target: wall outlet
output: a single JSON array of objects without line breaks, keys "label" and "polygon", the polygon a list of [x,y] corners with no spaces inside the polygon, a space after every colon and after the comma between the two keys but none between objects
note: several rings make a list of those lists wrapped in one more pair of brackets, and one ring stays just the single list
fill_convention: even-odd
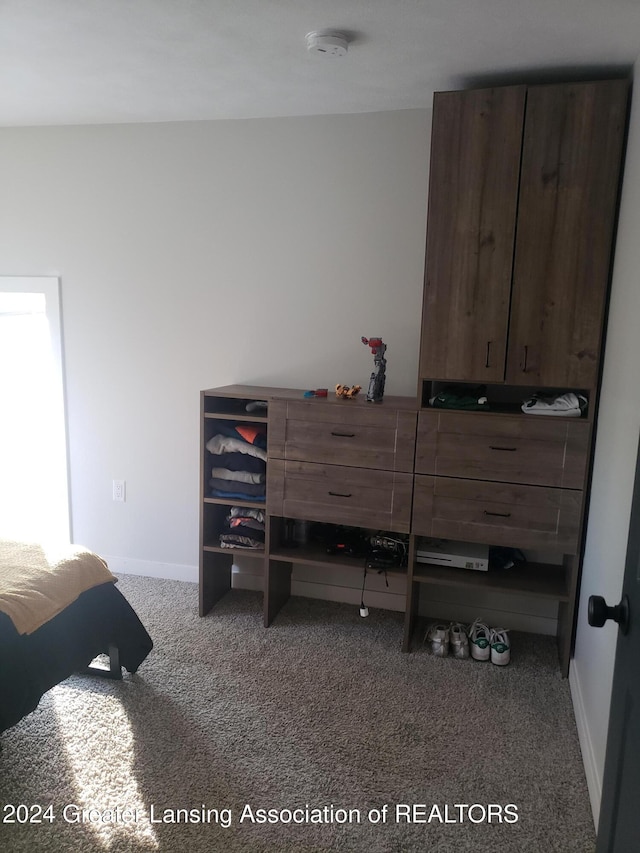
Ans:
[{"label": "wall outlet", "polygon": [[126,497],[125,484],[125,480],[113,480],[113,501],[121,502],[125,502]]}]

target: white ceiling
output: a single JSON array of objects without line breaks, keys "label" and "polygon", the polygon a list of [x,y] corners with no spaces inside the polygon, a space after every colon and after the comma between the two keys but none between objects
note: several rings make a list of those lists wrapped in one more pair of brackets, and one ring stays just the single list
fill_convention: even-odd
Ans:
[{"label": "white ceiling", "polygon": [[[429,107],[433,91],[521,79],[596,76],[608,71],[627,71],[640,53],[640,0],[0,0],[0,126],[218,119],[358,112]],[[305,33],[323,29],[341,30],[351,37],[347,57],[322,58],[307,54]]]}]

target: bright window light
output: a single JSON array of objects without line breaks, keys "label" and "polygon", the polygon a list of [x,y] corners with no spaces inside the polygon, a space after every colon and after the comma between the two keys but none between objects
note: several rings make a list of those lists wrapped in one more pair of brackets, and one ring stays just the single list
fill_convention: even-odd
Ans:
[{"label": "bright window light", "polygon": [[[135,753],[134,736],[126,713],[117,697],[91,690],[91,701],[87,702],[87,691],[74,687],[68,681],[52,689],[57,723],[60,730],[75,789],[74,800],[66,805],[66,819],[72,822],[84,809],[88,819],[83,825],[93,831],[99,844],[105,849],[129,849],[139,851],[153,851],[158,849],[159,844],[150,821],[150,815],[138,785],[134,768]],[[103,761],[109,773],[96,772],[91,755]],[[108,721],[108,726],[97,725],[95,720]]]},{"label": "bright window light", "polygon": [[0,278],[0,537],[33,540],[70,540],[67,483],[66,446],[60,330],[57,279]]}]

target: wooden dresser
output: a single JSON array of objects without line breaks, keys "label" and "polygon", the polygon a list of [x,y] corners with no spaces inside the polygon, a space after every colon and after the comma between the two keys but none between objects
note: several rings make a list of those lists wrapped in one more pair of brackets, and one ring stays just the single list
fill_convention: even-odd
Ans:
[{"label": "wooden dresser", "polygon": [[410,533],[417,412],[415,401],[389,398],[385,407],[365,403],[364,396],[346,400],[334,396],[304,401],[272,401],[269,417],[269,446],[268,496],[270,512],[276,515],[367,528],[375,527],[402,533]]},{"label": "wooden dresser", "polygon": [[[219,546],[219,535],[234,501],[210,494],[206,444],[223,423],[235,422],[267,428],[266,498],[239,501],[246,509],[265,510],[264,545],[241,553],[260,562],[264,581],[264,625],[268,625],[290,595],[293,562],[353,569],[353,563],[309,544],[293,551],[284,547],[287,518],[407,535],[408,568],[395,572],[407,581],[403,650],[411,650],[420,598],[439,585],[543,599],[556,605],[561,672],[568,674],[579,585],[603,349],[603,338],[628,102],[627,79],[580,83],[506,87],[435,94],[434,102],[423,310],[416,399],[387,397],[378,405],[364,399],[304,398],[302,390],[235,385],[201,392],[200,614],[204,616],[230,587],[234,551]],[[532,550],[544,558],[504,572],[454,570],[415,560],[420,536]],[[588,403],[583,416],[577,418],[524,414],[519,407],[535,390],[551,397],[566,391],[578,392]],[[432,408],[428,402],[443,390],[465,389],[481,384],[490,403],[488,412]],[[266,401],[267,410],[247,411],[248,402]]]},{"label": "wooden dresser", "polygon": [[[520,415],[421,410],[414,398],[386,397],[381,404],[367,403],[362,396],[349,401],[331,397],[304,400],[302,390],[237,385],[206,390],[201,393],[201,461],[200,612],[204,616],[231,587],[232,562],[239,555],[257,561],[263,577],[263,621],[267,627],[290,595],[293,563],[338,568],[353,577],[362,571],[362,561],[330,553],[313,541],[292,549],[286,545],[286,520],[291,519],[408,535],[409,567],[390,571],[407,583],[403,650],[411,650],[420,594],[433,585],[492,590],[551,601],[557,603],[559,639],[570,633],[570,603],[575,592],[590,420],[546,419]],[[220,424],[265,425],[267,429],[266,500],[212,497],[207,486],[213,461],[205,446]],[[537,562],[503,573],[456,570],[416,562],[416,547],[422,536],[561,552],[564,556],[560,563]],[[255,550],[221,548],[218,538],[232,505],[265,511],[265,547]],[[266,412],[247,414],[246,404],[259,400],[267,403]]]}]

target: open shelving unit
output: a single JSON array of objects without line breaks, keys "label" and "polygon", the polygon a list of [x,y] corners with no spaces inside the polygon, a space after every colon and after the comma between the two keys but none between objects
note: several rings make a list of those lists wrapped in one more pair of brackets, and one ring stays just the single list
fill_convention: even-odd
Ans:
[{"label": "open shelving unit", "polygon": [[525,594],[530,596],[564,602],[568,601],[569,595],[566,570],[563,566],[536,562],[529,562],[506,570],[472,571],[460,568],[452,568],[418,562],[415,566],[412,577],[413,582],[421,584],[434,584],[444,586],[458,586],[473,589],[488,589],[502,593]]},{"label": "open shelving unit", "polygon": [[[336,522],[336,511],[328,508],[328,518],[323,518],[323,504],[335,470],[350,484],[368,476],[372,433],[378,438],[387,430],[402,429],[402,441],[390,439],[383,449],[389,477],[381,482],[384,470],[370,469],[372,504],[353,506],[351,527],[367,535],[383,532],[365,522],[375,516],[370,509],[387,500],[382,492],[400,482],[397,501],[393,498],[389,536],[402,537],[408,546],[407,566],[383,569],[388,577],[401,580],[406,593],[403,651],[413,650],[421,595],[426,601],[436,586],[523,596],[557,604],[559,651],[563,673],[568,665],[571,607],[576,594],[578,554],[564,554],[561,563],[528,562],[506,570],[472,571],[416,561],[417,546],[424,533],[418,529],[423,522],[414,487],[410,504],[406,504],[406,478],[418,481],[418,475],[404,473],[408,458],[416,471],[419,457],[411,442],[424,441],[424,422],[420,420],[418,401],[414,401],[414,434],[410,433],[411,406],[404,397],[380,406],[337,405],[334,400],[303,401],[302,390],[243,386],[229,386],[201,392],[201,417],[200,615],[208,614],[220,598],[232,589],[232,564],[241,557],[257,565],[263,591],[263,625],[269,626],[290,596],[293,565],[309,566],[353,576],[364,572],[365,557],[328,552],[326,542],[311,537],[307,542],[293,541],[287,523],[294,519],[326,527],[346,527]],[[211,497],[207,491],[208,442],[221,422],[266,424],[267,432],[266,501],[259,501]],[[265,548],[221,547],[218,538],[231,505],[260,509],[265,513]],[[316,426],[326,422],[326,430],[344,455],[337,466],[330,464],[337,460],[326,443],[310,450],[297,444],[301,419]],[[396,457],[388,454],[386,447],[403,446],[400,474],[392,472]],[[267,402],[266,412],[246,412],[247,403],[258,400]],[[531,423],[527,415],[504,414],[510,430],[512,421]],[[463,413],[463,424],[475,422],[476,413]],[[502,524],[495,528],[496,534],[513,538]],[[338,489],[340,502],[352,487]],[[270,474],[272,461],[277,462],[275,480]],[[370,429],[380,419],[381,431]],[[295,422],[289,438],[288,420]],[[298,464],[296,454],[304,456]]]},{"label": "open shelving unit", "polygon": [[199,612],[202,617],[210,611],[217,601],[231,589],[234,556],[241,551],[243,557],[265,561],[265,548],[258,549],[221,547],[219,538],[225,520],[232,506],[236,506],[266,511],[266,501],[210,496],[208,487],[207,460],[208,453],[206,445],[210,438],[216,434],[216,423],[229,422],[267,425],[267,416],[260,412],[246,412],[246,404],[263,398],[251,394],[247,386],[227,388],[224,395],[207,392],[201,393],[200,498]]}]

